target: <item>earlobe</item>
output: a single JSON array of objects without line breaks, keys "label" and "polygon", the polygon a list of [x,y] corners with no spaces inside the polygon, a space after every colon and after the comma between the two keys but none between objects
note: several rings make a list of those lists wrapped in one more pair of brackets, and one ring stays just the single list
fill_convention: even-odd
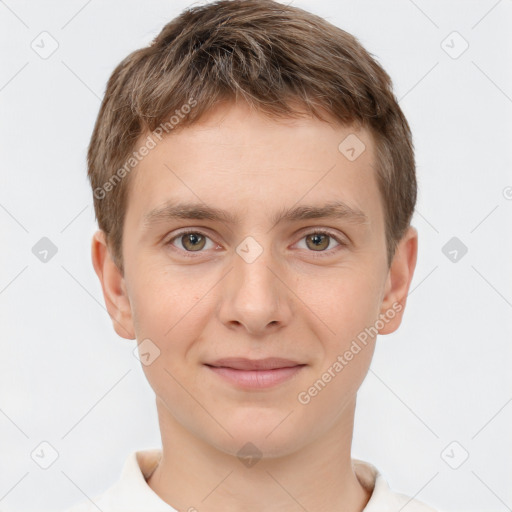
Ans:
[{"label": "earlobe", "polygon": [[117,334],[121,337],[132,340],[136,338],[133,327],[133,322],[131,308],[124,281],[124,278],[112,258],[106,240],[105,233],[101,230],[99,230],[93,235],[91,247],[91,256],[94,269],[100,281],[107,310]]},{"label": "earlobe", "polygon": [[394,332],[400,325],[405,309],[407,297],[412,280],[417,260],[418,240],[418,235],[417,231],[414,227],[410,226],[398,244],[387,278],[384,295],[381,306],[380,317],[383,321],[384,327],[379,330],[379,334],[388,334]]}]

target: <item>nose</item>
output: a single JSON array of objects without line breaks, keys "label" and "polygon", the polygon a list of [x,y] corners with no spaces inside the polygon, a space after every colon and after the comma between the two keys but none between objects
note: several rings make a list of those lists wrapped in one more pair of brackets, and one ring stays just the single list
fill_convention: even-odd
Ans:
[{"label": "nose", "polygon": [[285,279],[279,275],[278,267],[272,261],[268,251],[264,251],[255,261],[249,262],[235,253],[233,260],[233,268],[224,281],[219,317],[222,323],[231,329],[243,330],[254,336],[263,336],[279,329],[288,324],[292,314],[290,299],[292,294],[285,284]]}]

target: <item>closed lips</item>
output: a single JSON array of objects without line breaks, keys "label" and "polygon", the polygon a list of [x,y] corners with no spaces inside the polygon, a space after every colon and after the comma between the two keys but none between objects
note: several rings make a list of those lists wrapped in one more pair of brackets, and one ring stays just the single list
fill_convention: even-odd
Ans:
[{"label": "closed lips", "polygon": [[230,368],[232,369],[249,371],[253,370],[270,370],[282,368],[288,368],[298,366],[303,366],[306,364],[288,359],[280,358],[270,358],[255,360],[244,358],[223,358],[210,363],[206,363],[207,366]]}]

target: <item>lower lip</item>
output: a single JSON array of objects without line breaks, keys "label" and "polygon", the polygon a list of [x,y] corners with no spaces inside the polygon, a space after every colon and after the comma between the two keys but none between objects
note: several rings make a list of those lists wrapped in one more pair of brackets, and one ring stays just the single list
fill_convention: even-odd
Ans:
[{"label": "lower lip", "polygon": [[211,370],[218,375],[230,382],[244,388],[251,389],[263,389],[273,387],[290,379],[300,371],[305,365],[267,370],[240,370],[224,367],[216,367],[205,365]]}]

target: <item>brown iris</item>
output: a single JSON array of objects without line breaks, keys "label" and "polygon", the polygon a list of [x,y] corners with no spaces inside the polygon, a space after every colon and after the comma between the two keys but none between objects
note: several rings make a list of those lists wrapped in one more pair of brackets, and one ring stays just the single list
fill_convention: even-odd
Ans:
[{"label": "brown iris", "polygon": [[198,233],[187,233],[181,237],[183,245],[187,250],[193,251],[197,251],[203,249],[205,244],[205,237]]},{"label": "brown iris", "polygon": [[[309,248],[315,251],[320,251],[326,249],[329,245],[329,240],[330,236],[326,234],[317,233],[308,235],[306,237],[306,243]],[[310,241],[312,242],[310,245]]]}]

